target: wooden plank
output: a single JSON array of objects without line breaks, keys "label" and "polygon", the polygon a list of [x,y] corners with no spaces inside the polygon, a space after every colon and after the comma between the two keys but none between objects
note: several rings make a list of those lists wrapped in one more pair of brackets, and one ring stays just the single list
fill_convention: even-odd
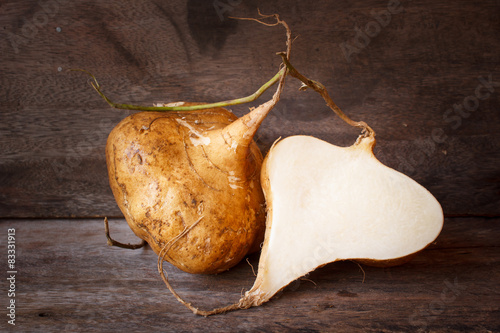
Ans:
[{"label": "wooden plank", "polygon": [[[27,220],[0,220],[0,233],[6,237],[9,228],[15,228],[16,246],[16,327],[9,326],[4,315],[0,326],[3,331],[87,331],[112,332],[120,331],[269,332],[302,331],[319,332],[331,331],[342,332],[406,332],[419,330],[437,332],[497,332],[500,328],[500,307],[498,291],[500,278],[498,242],[500,235],[500,218],[446,218],[444,231],[433,245],[416,256],[414,260],[402,266],[390,268],[359,267],[353,262],[332,263],[309,274],[306,279],[296,281],[263,306],[207,318],[197,317],[177,301],[164,286],[156,268],[156,255],[148,248],[134,251],[107,247],[101,220],[42,220],[37,223]],[[202,308],[207,309],[237,301],[241,293],[253,284],[252,268],[244,261],[231,270],[219,275],[191,275],[166,265],[175,289],[187,300]],[[125,242],[136,242],[135,238],[123,219],[111,220],[111,236]],[[248,260],[257,268],[258,256],[253,254]],[[8,301],[5,291],[0,298],[3,307]],[[1,242],[1,252],[6,253],[6,243]],[[7,272],[5,259],[1,265]]]},{"label": "wooden plank", "polygon": [[[293,61],[299,70],[325,84],[340,107],[353,118],[367,121],[377,131],[377,154],[384,163],[409,175],[428,188],[439,199],[447,215],[500,215],[500,127],[500,42],[499,1],[468,2],[424,1],[403,1],[393,9],[390,1],[366,0],[309,3],[298,1],[219,1],[227,7],[215,7],[211,1],[171,1],[167,4],[150,1],[112,1],[93,3],[83,1],[47,0],[39,2],[20,0],[3,3],[0,21],[2,32],[0,63],[0,139],[2,151],[0,158],[0,217],[66,217],[121,216],[108,187],[104,156],[105,140],[112,127],[131,112],[111,110],[87,84],[87,78],[82,73],[66,72],[68,68],[84,68],[96,74],[105,91],[115,100],[140,104],[180,100],[199,101],[216,101],[250,94],[275,73],[280,59],[273,54],[284,49],[283,29],[228,19],[229,15],[254,17],[259,7],[265,13],[279,12],[299,38],[294,42]],[[358,133],[340,122],[324,105],[323,101],[312,92],[297,92],[298,82],[290,79],[282,100],[258,131],[258,142],[264,154],[277,138],[297,134],[313,135],[339,145],[351,145]],[[232,108],[237,115],[245,114],[247,105]]]}]

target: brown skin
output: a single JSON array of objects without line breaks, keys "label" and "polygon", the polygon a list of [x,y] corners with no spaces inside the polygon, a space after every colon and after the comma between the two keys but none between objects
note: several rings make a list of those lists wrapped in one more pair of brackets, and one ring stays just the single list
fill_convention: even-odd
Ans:
[{"label": "brown skin", "polygon": [[265,202],[260,183],[262,156],[251,136],[237,142],[237,146],[232,142],[242,127],[226,127],[238,118],[223,108],[216,108],[196,111],[178,112],[140,112],[127,117],[114,128],[108,137],[106,153],[110,185],[116,200],[130,227],[138,237],[148,242],[157,254],[174,238],[199,220],[198,224],[172,245],[165,259],[182,270],[191,273],[219,273],[235,265],[247,254],[259,250],[265,231]]}]

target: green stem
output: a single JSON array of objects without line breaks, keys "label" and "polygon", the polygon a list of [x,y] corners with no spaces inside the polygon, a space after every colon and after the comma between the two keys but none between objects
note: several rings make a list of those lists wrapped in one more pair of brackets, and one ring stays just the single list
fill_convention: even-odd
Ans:
[{"label": "green stem", "polygon": [[115,103],[102,93],[101,89],[94,75],[85,70],[78,69],[74,69],[74,71],[81,71],[88,74],[93,79],[90,83],[92,86],[105,101],[113,108],[122,109],[144,111],[187,111],[204,109],[229,106],[242,104],[254,101],[258,98],[270,87],[276,83],[285,72],[286,68],[284,66],[280,71],[262,86],[254,93],[246,97],[229,100],[213,103],[185,106],[143,106],[128,104]]}]

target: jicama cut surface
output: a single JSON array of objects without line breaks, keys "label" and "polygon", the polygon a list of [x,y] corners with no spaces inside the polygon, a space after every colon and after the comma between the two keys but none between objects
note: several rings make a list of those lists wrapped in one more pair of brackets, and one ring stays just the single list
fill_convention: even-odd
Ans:
[{"label": "jicama cut surface", "polygon": [[310,136],[293,136],[280,141],[270,150],[263,164],[262,182],[268,206],[268,212],[265,241],[259,264],[258,276],[253,287],[245,296],[257,305],[267,300],[292,281],[325,264],[343,259],[359,259],[366,263],[382,264],[386,263],[403,262],[405,258],[421,250],[434,241],[440,232],[443,224],[443,214],[441,206],[431,193],[409,177],[384,165],[375,158],[372,149],[375,140],[371,137],[362,138],[350,148],[339,147]]}]

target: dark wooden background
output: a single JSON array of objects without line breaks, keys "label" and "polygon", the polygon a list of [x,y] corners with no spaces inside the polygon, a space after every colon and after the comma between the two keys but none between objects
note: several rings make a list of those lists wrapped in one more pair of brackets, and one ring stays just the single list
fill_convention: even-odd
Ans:
[{"label": "dark wooden background", "polygon": [[[43,327],[45,331],[67,329],[75,331],[113,331],[113,326],[132,331],[147,329],[187,331],[215,330],[228,331],[280,330],[415,331],[422,328],[437,331],[500,331],[498,246],[500,202],[500,1],[381,1],[377,0],[335,1],[265,1],[253,0],[125,1],[13,0],[0,2],[0,144],[0,222],[3,234],[11,227],[19,229],[18,254],[19,267],[18,324],[22,331]],[[353,119],[366,121],[377,133],[376,155],[386,164],[414,178],[432,192],[441,203],[447,217],[444,230],[437,243],[408,265],[391,269],[366,269],[366,282],[360,283],[360,269],[352,263],[331,264],[310,275],[317,285],[302,282],[295,293],[287,294],[261,308],[205,320],[196,320],[167,293],[154,269],[156,261],[151,251],[130,252],[105,247],[101,219],[105,216],[116,218],[114,226],[119,235],[130,236],[108,186],[104,149],[108,132],[132,111],[113,110],[89,87],[85,74],[67,71],[75,67],[93,72],[111,99],[136,104],[179,101],[217,101],[251,94],[277,71],[280,60],[274,53],[284,50],[284,30],[279,27],[265,27],[254,22],[233,20],[229,16],[256,17],[258,8],[264,13],[279,13],[296,35],[291,62],[304,74],[323,83],[339,106]],[[359,132],[342,123],[314,92],[298,92],[299,82],[290,78],[280,103],[265,120],[256,138],[264,154],[276,138],[297,134],[312,135],[338,145],[351,146]],[[245,263],[234,270],[216,277],[192,276],[173,270],[180,290],[210,307],[209,297],[224,302],[231,294],[235,301],[242,288],[250,288],[253,278]],[[456,300],[441,311],[431,308],[446,286],[445,281],[467,284]],[[270,91],[253,104],[231,107],[238,116],[271,95]]]}]

